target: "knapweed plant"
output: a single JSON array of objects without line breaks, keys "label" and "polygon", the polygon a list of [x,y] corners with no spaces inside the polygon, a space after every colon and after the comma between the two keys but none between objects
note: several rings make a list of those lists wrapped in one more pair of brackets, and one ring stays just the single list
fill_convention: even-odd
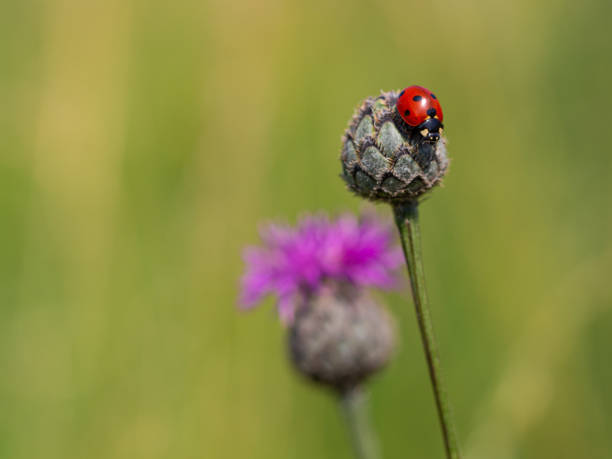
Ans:
[{"label": "knapweed plant", "polygon": [[344,136],[341,156],[342,176],[351,191],[360,196],[370,200],[388,202],[392,206],[401,239],[411,283],[411,287],[443,436],[447,458],[454,459],[460,457],[447,396],[443,387],[439,356],[433,332],[425,286],[417,208],[420,198],[441,181],[448,167],[446,141],[442,134],[443,113],[437,98],[431,91],[420,86],[411,86],[399,92],[391,91],[374,98],[367,98],[358,108]]},{"label": "knapweed plant", "polygon": [[[289,353],[296,368],[307,377],[334,389],[339,395],[349,423],[356,452],[360,459],[373,459],[379,456],[367,420],[361,387],[366,378],[381,369],[390,358],[394,345],[394,329],[388,313],[370,294],[370,288],[389,289],[396,285],[395,269],[403,262],[401,252],[393,246],[390,230],[371,216],[359,220],[347,215],[332,221],[322,216],[305,217],[295,228],[272,224],[261,232],[263,246],[248,249],[245,254],[247,269],[242,281],[242,307],[251,308],[268,294],[277,295],[279,315],[289,328],[288,341]],[[425,286],[417,208],[421,197],[439,183],[448,169],[446,141],[443,135],[443,115],[441,106],[435,94],[422,86],[411,86],[399,92],[391,91],[365,100],[357,109],[344,135],[341,155],[342,177],[352,192],[369,200],[390,203],[400,236],[437,409],[448,459],[459,459],[460,455],[447,396],[443,387],[441,366],[432,326]]]},{"label": "knapweed plant", "polygon": [[268,295],[276,296],[279,315],[288,327],[288,348],[291,359],[298,371],[310,379],[331,388],[338,394],[350,428],[351,436],[358,458],[369,459],[378,457],[376,444],[367,421],[365,402],[362,387],[364,381],[383,367],[391,357],[395,341],[393,323],[386,309],[371,296],[371,288],[390,289],[398,285],[397,269],[403,263],[401,249],[393,243],[393,231],[371,215],[358,219],[350,215],[345,215],[333,220],[323,215],[303,217],[295,228],[287,225],[270,224],[261,231],[262,245],[245,249],[246,270],[242,280],[242,308],[252,308]]}]

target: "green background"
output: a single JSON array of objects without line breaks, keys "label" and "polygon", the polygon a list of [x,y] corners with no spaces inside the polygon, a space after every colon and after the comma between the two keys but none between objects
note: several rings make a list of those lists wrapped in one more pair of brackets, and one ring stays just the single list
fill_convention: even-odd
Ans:
[{"label": "green background", "polygon": [[[612,249],[610,104],[612,100],[612,3],[606,0],[498,1],[268,1],[4,0],[0,20],[0,457],[14,459],[53,458],[351,458],[334,397],[303,382],[287,365],[284,330],[276,318],[271,300],[249,315],[235,310],[242,246],[257,242],[257,226],[268,218],[294,220],[305,211],[362,211],[368,206],[347,192],[338,176],[340,138],[356,104],[366,96],[418,83],[435,91],[443,106],[452,164],[446,182],[421,207],[426,270],[436,329],[465,458],[475,459],[612,458]],[[444,455],[411,301],[406,292],[383,295],[398,320],[402,344],[393,365],[371,385],[372,412],[386,458],[436,458]]]}]

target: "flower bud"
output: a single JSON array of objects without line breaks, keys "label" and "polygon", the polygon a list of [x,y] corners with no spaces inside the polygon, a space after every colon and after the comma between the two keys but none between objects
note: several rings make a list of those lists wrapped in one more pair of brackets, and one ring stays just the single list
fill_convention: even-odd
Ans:
[{"label": "flower bud", "polygon": [[341,392],[356,386],[366,378],[381,369],[390,359],[394,346],[394,328],[390,315],[362,289],[357,289],[352,286],[343,286],[342,288],[322,290],[307,300],[298,308],[289,332],[289,345],[291,358],[298,371],[315,381],[331,386]]},{"label": "flower bud", "polygon": [[352,192],[369,199],[396,202],[416,199],[440,182],[448,167],[446,140],[442,135],[436,142],[425,141],[422,134],[404,123],[396,110],[398,94],[394,91],[386,92],[375,98],[367,98],[358,108],[343,138],[343,146],[341,155],[342,169],[342,177]]}]

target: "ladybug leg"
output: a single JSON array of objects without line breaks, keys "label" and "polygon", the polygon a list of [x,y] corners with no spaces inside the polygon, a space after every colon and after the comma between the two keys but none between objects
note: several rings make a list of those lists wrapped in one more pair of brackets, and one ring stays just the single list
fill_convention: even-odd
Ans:
[{"label": "ladybug leg", "polygon": [[425,172],[435,157],[435,144],[436,143],[424,140],[419,142],[415,152],[411,154],[412,157]]}]

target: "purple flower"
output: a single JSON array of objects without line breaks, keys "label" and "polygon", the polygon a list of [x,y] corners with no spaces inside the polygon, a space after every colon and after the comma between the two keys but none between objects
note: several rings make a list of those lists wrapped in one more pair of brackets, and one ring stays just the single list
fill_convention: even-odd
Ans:
[{"label": "purple flower", "polygon": [[303,217],[295,229],[286,225],[270,224],[260,232],[263,246],[246,248],[244,255],[247,269],[242,279],[241,306],[245,309],[253,307],[267,294],[276,294],[278,298],[278,308],[281,318],[288,323],[292,320],[296,303],[304,295],[315,293],[329,280],[350,283],[357,287],[370,286],[388,289],[395,287],[397,283],[395,271],[403,262],[401,250],[393,241],[391,228],[383,224],[371,215],[359,220],[350,215],[344,215],[332,221],[324,215]]}]

